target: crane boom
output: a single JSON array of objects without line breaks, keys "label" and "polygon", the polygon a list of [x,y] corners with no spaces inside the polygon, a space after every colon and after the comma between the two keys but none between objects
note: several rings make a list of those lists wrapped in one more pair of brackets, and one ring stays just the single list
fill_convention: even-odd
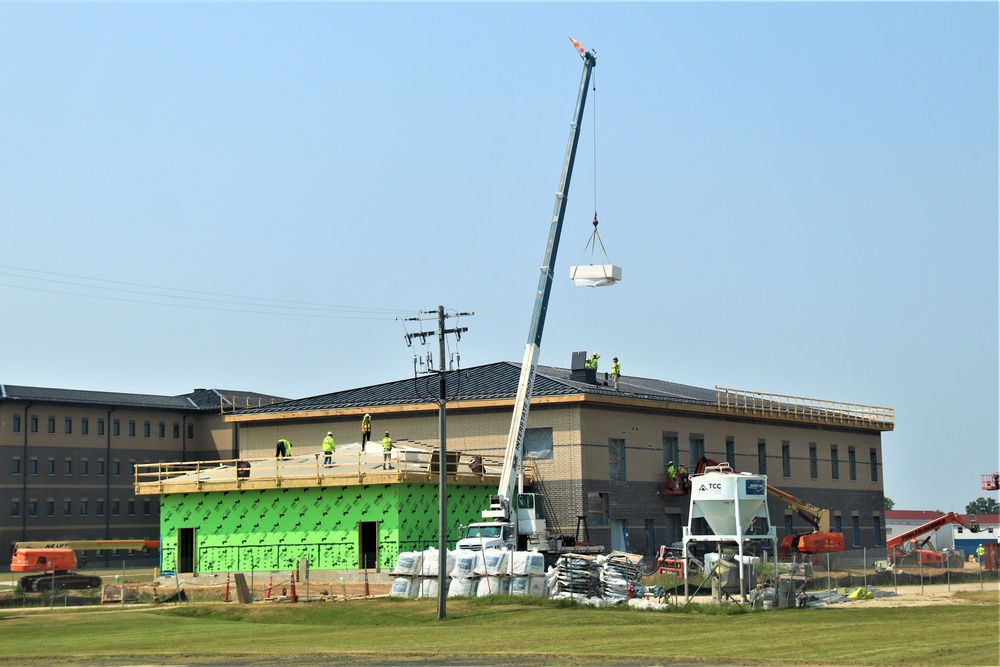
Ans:
[{"label": "crane boom", "polygon": [[498,488],[498,496],[491,500],[491,509],[483,512],[484,517],[489,516],[499,518],[509,513],[509,506],[517,480],[523,486],[523,476],[518,474],[522,468],[522,455],[524,436],[539,354],[546,313],[552,285],[557,252],[567,204],[567,200],[591,74],[597,59],[591,52],[585,51],[574,41],[584,61],[579,91],[559,186],[556,195],[555,205],[529,329],[505,451],[504,463]]},{"label": "crane boom", "polygon": [[978,522],[975,516],[971,515],[968,521],[960,514],[953,512],[949,512],[922,525],[900,534],[887,540],[886,545],[887,549],[892,549],[896,547],[900,547],[907,542],[915,539],[923,535],[937,530],[945,526],[953,523],[957,523],[967,528],[974,533],[979,532],[979,527]]}]

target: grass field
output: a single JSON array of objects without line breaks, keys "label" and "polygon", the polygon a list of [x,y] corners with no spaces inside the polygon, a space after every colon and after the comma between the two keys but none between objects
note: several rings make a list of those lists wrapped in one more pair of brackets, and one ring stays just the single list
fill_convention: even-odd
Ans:
[{"label": "grass field", "polygon": [[899,608],[865,608],[862,602],[850,609],[780,610],[757,612],[693,605],[685,610],[645,611],[617,607],[596,609],[551,601],[504,598],[449,599],[446,619],[437,621],[435,600],[381,599],[334,603],[237,605],[216,603],[128,607],[31,609],[0,611],[0,659],[5,664],[172,664],[195,663],[262,664],[290,660],[303,664],[347,664],[445,660],[450,665],[538,664],[555,665],[783,664],[788,665],[1000,665],[1000,605],[995,591],[957,593],[967,603]]}]

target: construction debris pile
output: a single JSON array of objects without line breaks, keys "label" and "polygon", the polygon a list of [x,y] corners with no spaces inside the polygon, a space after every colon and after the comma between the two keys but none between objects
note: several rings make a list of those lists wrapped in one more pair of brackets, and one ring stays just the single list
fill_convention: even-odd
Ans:
[{"label": "construction debris pile", "polygon": [[[500,549],[486,549],[481,551],[461,550],[447,552],[446,570],[449,574],[446,583],[447,597],[503,595],[529,595],[547,597],[579,599],[592,604],[612,604],[625,601],[634,594],[635,587],[641,576],[641,556],[619,552],[598,556],[569,554],[561,557],[546,573],[543,554],[536,551],[525,552]],[[394,578],[390,595],[400,597],[438,597],[439,552],[434,548],[420,552],[405,552],[400,554],[393,572]]]}]

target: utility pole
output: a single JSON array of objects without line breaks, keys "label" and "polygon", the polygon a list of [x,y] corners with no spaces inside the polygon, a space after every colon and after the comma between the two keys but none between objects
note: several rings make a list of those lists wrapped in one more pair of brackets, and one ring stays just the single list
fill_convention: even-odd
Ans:
[{"label": "utility pole", "polygon": [[[454,333],[459,341],[462,333],[467,332],[467,327],[445,328],[446,317],[474,316],[473,312],[446,314],[443,306],[439,305],[436,311],[425,311],[430,317],[407,318],[411,321],[437,319],[437,334],[439,346],[438,388],[439,422],[439,529],[438,607],[437,618],[442,621],[446,616],[447,539],[447,459],[446,436],[446,387],[445,336]],[[433,332],[406,333],[407,344],[411,344],[414,338],[420,338],[423,343]],[[435,372],[432,368],[428,367],[427,373]]]}]

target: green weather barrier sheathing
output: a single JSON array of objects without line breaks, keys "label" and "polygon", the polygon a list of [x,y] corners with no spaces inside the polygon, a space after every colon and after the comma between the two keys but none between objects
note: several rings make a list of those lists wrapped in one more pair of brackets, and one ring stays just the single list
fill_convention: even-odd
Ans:
[{"label": "green weather barrier sheathing", "polygon": [[[393,567],[399,552],[435,547],[438,543],[438,485],[409,483],[328,487],[166,494],[161,497],[161,569],[174,572],[177,566],[178,530],[188,528],[195,529],[195,569],[199,572],[212,572],[293,569],[300,558],[307,558],[312,569],[357,568],[359,563],[359,522],[377,522],[378,562],[382,569]],[[494,488],[485,486],[454,485],[448,488],[449,539],[453,543],[459,538],[460,525],[479,520]]]}]

